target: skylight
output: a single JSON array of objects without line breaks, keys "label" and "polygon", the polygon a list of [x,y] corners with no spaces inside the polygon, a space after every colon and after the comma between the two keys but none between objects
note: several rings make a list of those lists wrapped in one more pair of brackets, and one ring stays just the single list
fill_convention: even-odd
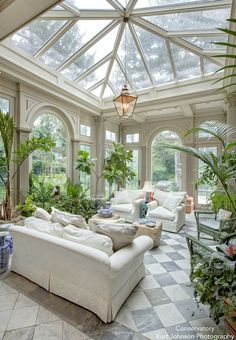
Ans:
[{"label": "skylight", "polygon": [[[8,44],[20,49],[27,53],[40,63],[52,68],[76,83],[81,88],[100,98],[111,97],[120,92],[124,82],[125,68],[127,72],[127,79],[130,90],[134,91],[192,78],[200,78],[214,72],[222,66],[224,61],[214,57],[214,52],[225,52],[224,46],[216,45],[212,42],[227,42],[227,35],[217,30],[217,27],[227,27],[232,1],[228,0],[99,0],[65,0],[44,14],[39,18],[24,27],[7,39]],[[125,31],[126,35],[126,65],[125,62]],[[124,16],[129,20],[124,23]]]}]

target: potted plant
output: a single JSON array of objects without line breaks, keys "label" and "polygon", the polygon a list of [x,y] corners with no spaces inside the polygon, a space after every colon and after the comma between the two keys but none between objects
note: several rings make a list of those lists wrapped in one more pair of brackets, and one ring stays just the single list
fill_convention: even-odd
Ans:
[{"label": "potted plant", "polygon": [[15,126],[13,118],[1,111],[0,112],[0,134],[2,139],[3,147],[3,152],[0,156],[0,178],[5,188],[5,198],[2,204],[2,215],[1,217],[5,220],[9,220],[13,217],[12,196],[12,184],[17,174],[19,169],[22,164],[28,157],[34,151],[39,149],[45,151],[50,151],[55,145],[54,141],[48,137],[42,137],[38,138],[34,137],[23,142],[18,145],[15,151],[13,151],[14,138],[14,134]]}]

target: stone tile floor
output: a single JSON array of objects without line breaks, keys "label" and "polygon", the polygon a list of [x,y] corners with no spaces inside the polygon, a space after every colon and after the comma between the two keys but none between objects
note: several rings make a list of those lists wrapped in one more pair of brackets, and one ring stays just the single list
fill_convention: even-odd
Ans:
[{"label": "stone tile floor", "polygon": [[[208,334],[215,335],[225,334],[224,328],[216,326],[208,316],[208,309],[204,306],[198,307],[193,298],[193,291],[189,279],[189,254],[185,238],[186,234],[196,235],[196,229],[192,215],[187,215],[186,226],[182,228],[179,234],[174,234],[163,232],[160,247],[151,250],[145,254],[146,276],[138,285],[122,307],[113,323],[105,324],[92,313],[68,301],[49,293],[39,286],[20,276],[11,272],[0,278],[0,339],[9,340],[59,340],[83,340],[88,339],[111,340],[171,339],[189,336],[189,339],[196,339]],[[204,331],[203,327],[209,329]]]}]

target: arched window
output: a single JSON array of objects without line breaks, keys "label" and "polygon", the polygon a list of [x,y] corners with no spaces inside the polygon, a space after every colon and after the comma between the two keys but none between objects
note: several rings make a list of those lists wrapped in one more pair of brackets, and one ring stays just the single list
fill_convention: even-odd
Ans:
[{"label": "arched window", "polygon": [[64,184],[67,178],[67,132],[66,128],[61,120],[56,116],[50,113],[44,113],[38,117],[34,123],[32,133],[34,137],[46,136],[51,137],[55,141],[56,145],[51,152],[45,152],[38,150],[33,153],[32,162],[32,174],[41,177],[43,176],[46,182],[50,182],[53,186]]},{"label": "arched window", "polygon": [[162,131],[155,136],[153,140],[151,149],[152,169],[152,178],[153,186],[165,191],[176,191],[181,190],[181,165],[180,152],[170,149],[164,149],[160,145],[164,143],[170,144],[181,145],[181,141],[179,137],[175,132],[171,131]]}]

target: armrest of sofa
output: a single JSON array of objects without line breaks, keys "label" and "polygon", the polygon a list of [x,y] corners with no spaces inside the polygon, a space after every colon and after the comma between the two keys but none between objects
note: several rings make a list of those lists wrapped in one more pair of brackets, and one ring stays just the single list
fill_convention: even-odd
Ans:
[{"label": "armrest of sofa", "polygon": [[148,208],[148,211],[151,211],[158,207],[158,203],[155,199],[154,201],[152,201],[146,204]]},{"label": "armrest of sofa", "polygon": [[134,206],[138,206],[142,204],[143,203],[145,203],[145,199],[141,198],[139,199],[133,200],[132,203]]},{"label": "armrest of sofa", "polygon": [[113,277],[117,276],[121,270],[130,265],[130,264],[134,259],[140,255],[144,255],[144,253],[148,250],[153,247],[153,241],[150,237],[146,236],[139,236],[129,245],[119,250],[110,256],[111,266],[112,273]]}]

